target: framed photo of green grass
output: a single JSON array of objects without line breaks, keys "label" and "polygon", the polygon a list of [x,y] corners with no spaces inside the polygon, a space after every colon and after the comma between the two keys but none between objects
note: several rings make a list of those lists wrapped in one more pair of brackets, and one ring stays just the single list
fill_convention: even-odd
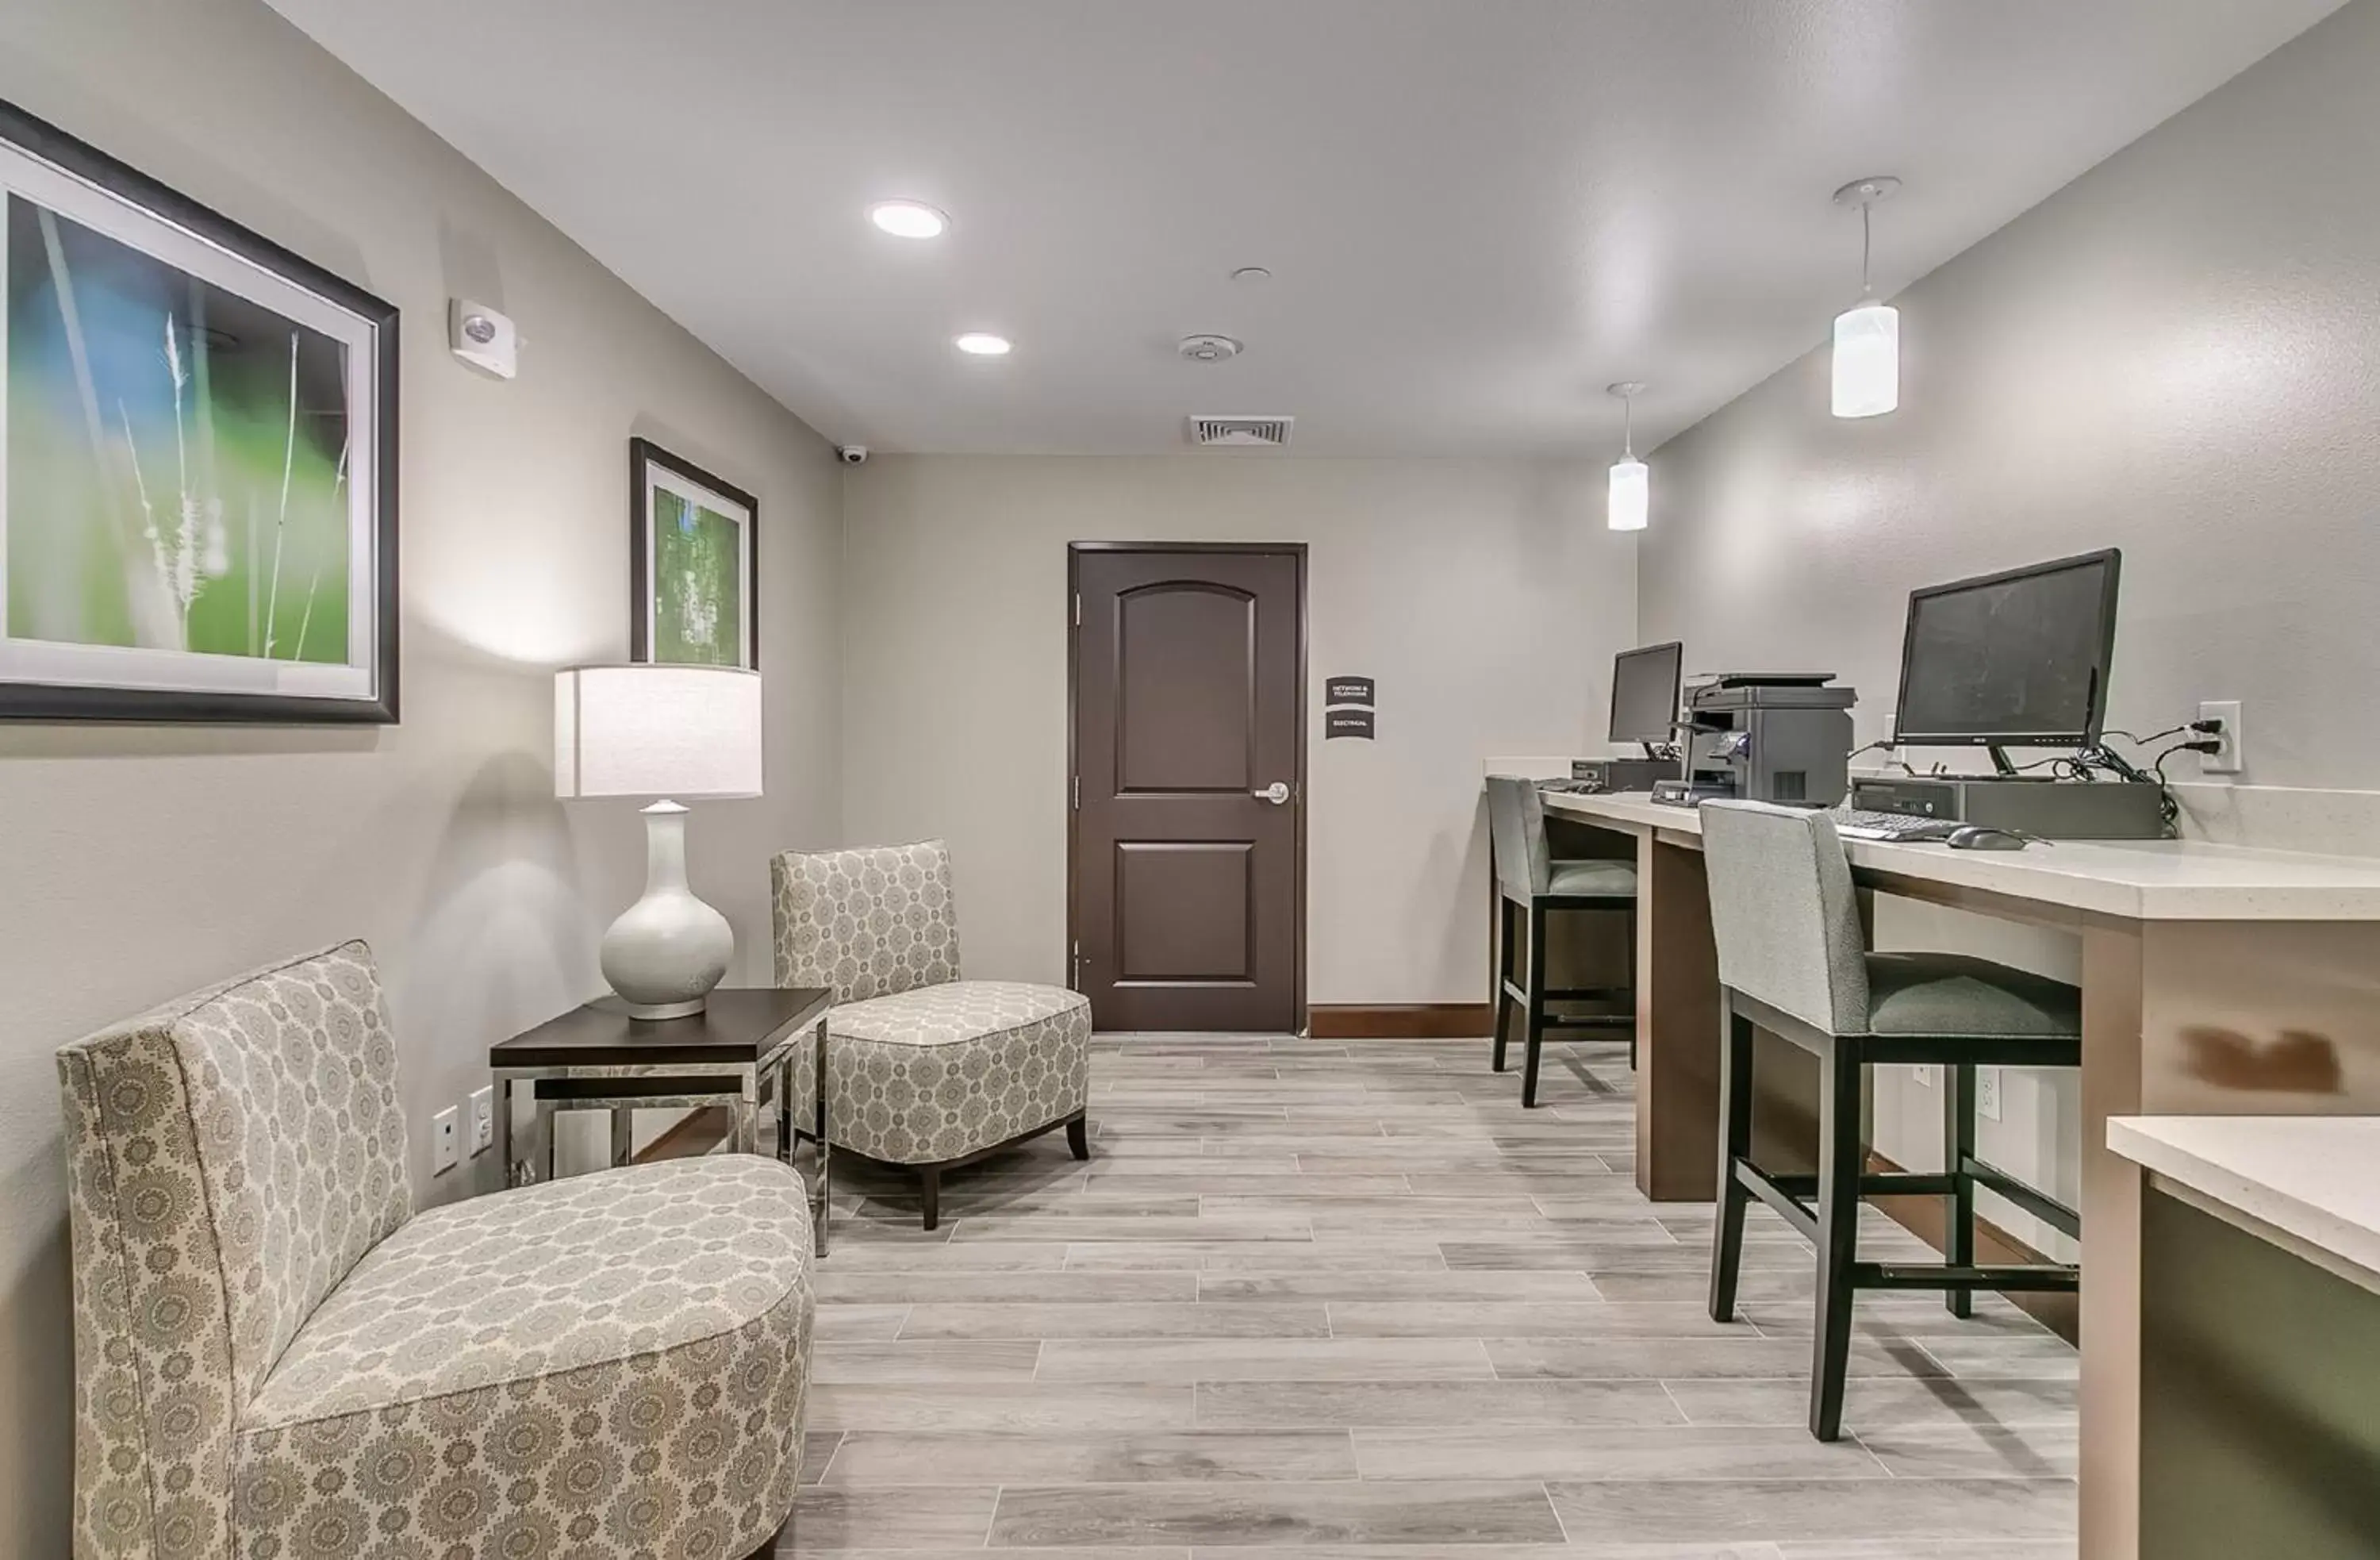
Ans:
[{"label": "framed photo of green grass", "polygon": [[0,102],[0,720],[395,724],[398,661],[396,510],[397,311],[391,305],[16,107]]},{"label": "framed photo of green grass", "polygon": [[753,496],[647,440],[636,437],[630,443],[631,512],[632,661],[759,668],[756,581],[758,502]]}]

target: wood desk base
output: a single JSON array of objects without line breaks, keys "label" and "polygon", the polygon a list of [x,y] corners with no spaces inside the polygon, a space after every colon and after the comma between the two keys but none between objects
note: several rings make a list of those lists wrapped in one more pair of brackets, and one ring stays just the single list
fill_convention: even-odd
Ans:
[{"label": "wood desk base", "polygon": [[[2219,860],[2208,885],[2187,888],[2194,919],[2177,919],[2169,898],[2156,911],[2117,915],[2023,894],[1945,882],[1943,876],[1987,874],[2001,864],[1923,857],[1907,846],[1855,849],[1853,877],[1864,893],[1895,895],[2064,932],[2081,940],[2084,1039],[2081,1086],[2082,1204],[2083,1225],[2080,1553],[2093,1560],[2137,1560],[2140,1551],[2140,1409],[2141,1193],[2137,1170],[2105,1148],[2108,1115],[2380,1114],[2380,920],[2368,919],[2370,865],[2249,852],[2243,872],[2268,874],[2273,887],[2230,884]],[[1718,1039],[1715,957],[1695,822],[1620,798],[1553,798],[1549,810],[1634,838],[1640,871],[1638,967],[1640,1059],[1636,1184],[1656,1199],[1707,1200],[1715,1185]],[[2269,920],[2275,902],[2337,896],[2350,920]],[[1786,1152],[1792,1144],[1790,1079],[1772,1127]],[[2301,883],[2338,879],[2315,892]]]}]

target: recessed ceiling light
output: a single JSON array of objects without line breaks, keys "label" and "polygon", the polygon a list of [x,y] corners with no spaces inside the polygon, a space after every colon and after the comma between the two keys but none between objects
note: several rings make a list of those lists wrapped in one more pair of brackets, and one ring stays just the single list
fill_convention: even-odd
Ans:
[{"label": "recessed ceiling light", "polygon": [[887,234],[908,238],[930,238],[940,237],[949,226],[948,215],[934,207],[912,201],[888,201],[870,207],[869,215],[873,224]]},{"label": "recessed ceiling light", "polygon": [[989,333],[970,332],[956,336],[954,343],[958,349],[968,354],[981,356],[999,356],[1008,354],[1012,349],[1012,344],[1007,338]]}]

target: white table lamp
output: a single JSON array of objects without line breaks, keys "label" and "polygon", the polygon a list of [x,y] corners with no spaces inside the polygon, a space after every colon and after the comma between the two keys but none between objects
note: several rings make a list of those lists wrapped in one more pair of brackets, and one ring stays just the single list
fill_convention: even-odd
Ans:
[{"label": "white table lamp", "polygon": [[761,680],[758,673],[727,666],[625,664],[573,668],[557,672],[555,692],[555,789],[559,798],[639,796],[659,798],[645,809],[649,850],[648,882],[642,897],[611,924],[601,943],[601,969],[633,1018],[665,1018],[698,1014],[732,959],[735,934],[724,917],[692,893],[686,870],[684,798],[756,797],[763,790]]}]

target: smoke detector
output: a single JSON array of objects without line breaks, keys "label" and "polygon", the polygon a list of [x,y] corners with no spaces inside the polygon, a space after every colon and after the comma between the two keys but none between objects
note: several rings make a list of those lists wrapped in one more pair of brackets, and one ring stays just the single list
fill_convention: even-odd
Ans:
[{"label": "smoke detector", "polygon": [[1284,447],[1290,441],[1293,421],[1293,417],[1252,417],[1202,416],[1190,419],[1191,443],[1201,447]]},{"label": "smoke detector", "polygon": [[1185,336],[1178,343],[1177,351],[1182,358],[1194,362],[1209,363],[1227,361],[1240,354],[1244,348],[1242,342],[1225,335],[1202,333]]}]

